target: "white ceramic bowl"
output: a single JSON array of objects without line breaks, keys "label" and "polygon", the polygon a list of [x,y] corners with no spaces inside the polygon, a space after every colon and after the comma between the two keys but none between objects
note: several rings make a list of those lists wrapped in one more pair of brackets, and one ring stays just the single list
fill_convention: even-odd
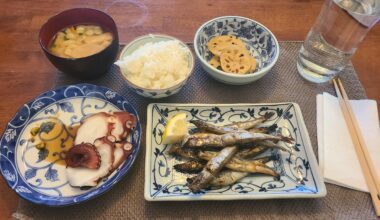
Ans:
[{"label": "white ceramic bowl", "polygon": [[[279,45],[277,39],[270,30],[258,22],[248,18],[236,16],[226,16],[222,17],[219,17],[206,22],[196,32],[194,40],[194,47],[196,55],[201,62],[201,65],[208,74],[217,80],[227,84],[236,85],[241,85],[253,82],[261,78],[268,73],[271,68],[275,65],[279,55]],[[257,66],[255,71],[244,75],[228,73],[213,67],[208,62],[212,57],[212,55],[207,48],[207,42],[213,37],[222,35],[233,35],[244,41],[252,56],[254,56],[257,62]]]},{"label": "white ceramic bowl", "polygon": [[150,35],[145,35],[137,38],[124,47],[119,57],[119,61],[120,60],[134,52],[137,49],[147,43],[154,42],[152,43],[171,40],[176,40],[180,42],[180,44],[188,50],[188,54],[189,72],[184,80],[173,86],[168,88],[162,89],[150,89],[144,88],[133,83],[125,77],[124,74],[120,67],[120,70],[125,80],[131,89],[138,94],[145,97],[152,98],[163,98],[177,93],[186,83],[188,79],[192,73],[194,68],[194,57],[190,49],[186,44],[179,40],[173,37],[165,35],[159,34],[148,34]]}]

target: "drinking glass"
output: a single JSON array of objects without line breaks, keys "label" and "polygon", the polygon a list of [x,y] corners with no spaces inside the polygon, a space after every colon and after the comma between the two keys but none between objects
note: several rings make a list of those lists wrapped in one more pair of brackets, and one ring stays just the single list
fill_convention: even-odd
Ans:
[{"label": "drinking glass", "polygon": [[318,17],[314,25],[309,32],[300,50],[297,62],[297,68],[300,75],[309,81],[316,83],[323,83],[328,81],[335,77],[338,73],[342,71],[349,61],[360,43],[364,38],[370,29],[379,21],[380,15],[380,0],[326,0]]}]

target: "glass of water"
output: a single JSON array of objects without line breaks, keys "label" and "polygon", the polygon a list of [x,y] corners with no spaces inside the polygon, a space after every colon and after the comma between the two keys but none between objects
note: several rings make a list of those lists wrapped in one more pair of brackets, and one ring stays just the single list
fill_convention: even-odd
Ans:
[{"label": "glass of water", "polygon": [[342,71],[351,58],[360,43],[364,38],[369,30],[373,27],[380,18],[380,0],[326,0],[320,13],[314,25],[308,34],[300,50],[297,62],[297,68],[300,75],[309,81],[316,83],[323,83],[328,81],[335,77],[341,71]]}]

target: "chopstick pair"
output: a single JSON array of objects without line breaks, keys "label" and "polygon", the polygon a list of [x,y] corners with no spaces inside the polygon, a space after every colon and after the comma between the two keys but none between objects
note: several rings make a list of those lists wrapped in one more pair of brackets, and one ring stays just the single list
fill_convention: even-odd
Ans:
[{"label": "chopstick pair", "polygon": [[368,151],[362,135],[356,118],[354,114],[351,106],[346,92],[340,79],[333,79],[334,86],[337,94],[340,106],[350,133],[351,138],[355,147],[356,152],[369,190],[375,210],[377,216],[380,216],[380,182],[378,178]]}]

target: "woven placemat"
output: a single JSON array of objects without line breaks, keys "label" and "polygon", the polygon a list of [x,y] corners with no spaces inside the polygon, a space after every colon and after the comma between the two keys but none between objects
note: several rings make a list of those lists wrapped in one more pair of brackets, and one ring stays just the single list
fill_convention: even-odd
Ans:
[{"label": "woven placemat", "polygon": [[[144,180],[145,141],[145,134],[142,139],[141,151],[129,173],[107,193],[97,198],[79,205],[60,208],[51,208],[33,204],[21,199],[16,213],[38,219],[169,219],[185,218],[190,219],[221,219],[225,218],[248,219],[355,219],[376,219],[369,194],[364,193],[329,184],[327,184],[327,197],[319,199],[304,199],[232,201],[150,202],[145,201],[143,196]],[[280,42],[280,55],[277,63],[270,73],[258,81],[248,85],[240,86],[231,86],[220,83],[209,77],[202,69],[197,60],[194,72],[187,84],[178,94],[168,98],[156,100],[140,97],[128,89],[121,76],[114,70],[100,79],[87,82],[108,87],[116,91],[128,99],[138,112],[145,132],[147,105],[152,102],[195,103],[250,103],[297,102],[301,107],[310,136],[315,154],[317,155],[316,120],[316,95],[323,92],[335,93],[332,85],[328,84],[322,85],[313,84],[303,80],[296,70],[296,58],[301,45],[301,42]],[[362,99],[367,97],[352,65],[349,65],[341,75],[341,77],[351,99]],[[57,78],[55,87],[82,82],[61,74]]]}]

